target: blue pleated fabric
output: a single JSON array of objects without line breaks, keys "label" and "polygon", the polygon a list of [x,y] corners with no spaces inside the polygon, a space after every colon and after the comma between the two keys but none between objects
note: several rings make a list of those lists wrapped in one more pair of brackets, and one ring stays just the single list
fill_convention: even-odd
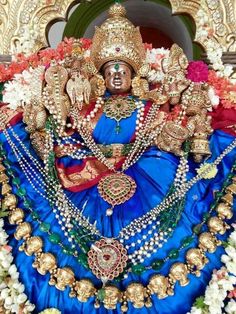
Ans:
[{"label": "blue pleated fabric", "polygon": [[[120,230],[127,225],[134,219],[143,215],[162,201],[171,185],[180,159],[172,154],[161,151],[154,147],[150,147],[143,155],[138,162],[125,172],[135,180],[137,187],[136,193],[130,200],[121,205],[115,207],[114,214],[110,217],[106,217],[106,209],[110,207],[98,194],[97,185],[78,193],[66,192],[75,205],[81,208],[87,202],[83,214],[89,218],[91,222],[97,221],[97,227],[105,237],[117,236]],[[20,280],[25,286],[30,301],[36,305],[35,314],[47,308],[53,307],[58,309],[64,314],[74,313],[107,314],[121,313],[119,304],[116,310],[107,310],[102,307],[98,309],[94,308],[94,298],[90,298],[87,303],[81,303],[75,298],[69,298],[69,289],[63,292],[58,290],[54,287],[48,285],[49,275],[42,276],[32,266],[34,259],[18,251],[21,241],[16,241],[13,236],[16,227],[8,225],[6,220],[6,227],[9,235],[10,243],[13,248],[14,261],[20,274]],[[172,236],[164,246],[160,249],[152,257],[145,260],[145,265],[149,265],[156,259],[161,259],[166,257],[171,249],[178,248],[183,238],[191,235],[193,226],[201,222],[203,214],[207,212],[212,201],[214,192],[221,189],[223,182],[230,170],[235,159],[236,151],[234,150],[224,158],[223,162],[219,166],[217,176],[211,180],[203,180],[195,185],[188,193],[185,208],[179,223]],[[220,257],[224,250],[220,246],[215,254],[206,254],[210,261],[203,270],[200,278],[190,275],[190,285],[181,288],[178,283],[175,288],[175,295],[160,301],[156,296],[152,297],[153,304],[152,308],[135,309],[129,304],[128,314],[184,314],[189,311],[194,300],[199,296],[203,294],[211,276],[213,270],[221,267]],[[97,143],[101,144],[122,143],[129,143],[135,131],[136,111],[130,117],[120,121],[121,131],[118,135],[115,130],[116,122],[102,115],[94,131],[93,135]],[[51,225],[51,232],[62,233],[55,217],[47,201],[40,196],[32,187],[22,172],[13,153],[7,143],[4,135],[0,132],[0,139],[8,153],[8,158],[11,162],[15,171],[21,180],[23,186],[27,191],[27,196],[32,202],[35,210],[40,214],[40,218]],[[33,224],[33,234],[42,237],[44,244],[44,251],[53,253],[57,258],[59,267],[69,266],[73,269],[78,279],[90,278],[97,287],[101,287],[101,283],[90,271],[79,265],[75,258],[64,254],[58,245],[54,245],[49,242],[47,235],[39,230],[38,225],[28,214],[26,220]],[[233,137],[220,131],[215,131],[211,137],[210,144],[212,155],[208,162],[214,161],[219,154],[232,142]],[[149,270],[139,276],[131,275],[117,286],[123,290],[132,282],[140,282],[146,285],[152,274],[157,273],[153,270]],[[13,127],[23,143],[28,147],[33,155],[37,158],[30,144],[28,135],[22,122]],[[188,179],[196,174],[197,165],[190,158],[189,162],[190,168]],[[68,157],[63,157],[60,162],[67,166],[75,165],[75,161]],[[166,263],[160,271],[166,276],[173,261]],[[182,250],[176,261],[183,261],[187,248]],[[13,139],[14,143],[20,148],[20,143]],[[63,238],[63,244],[68,245],[67,239]],[[196,247],[197,240],[191,246]],[[19,206],[24,208],[23,204],[20,202]]]}]

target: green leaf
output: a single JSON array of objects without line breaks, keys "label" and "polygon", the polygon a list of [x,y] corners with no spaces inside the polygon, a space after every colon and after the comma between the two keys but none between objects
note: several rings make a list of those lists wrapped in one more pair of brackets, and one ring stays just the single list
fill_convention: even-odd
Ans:
[{"label": "green leaf", "polygon": [[194,305],[195,307],[199,309],[206,310],[208,309],[208,307],[204,302],[204,296],[200,296],[202,297],[198,297],[195,302]]},{"label": "green leaf", "polygon": [[105,289],[103,288],[99,290],[97,294],[97,297],[102,303],[105,297]]},{"label": "green leaf", "polygon": [[9,212],[4,212],[0,211],[0,218],[3,218],[8,216],[9,214]]},{"label": "green leaf", "polygon": [[9,215],[9,211],[7,207],[5,207],[3,202],[1,203],[0,212],[0,218],[7,217]]}]

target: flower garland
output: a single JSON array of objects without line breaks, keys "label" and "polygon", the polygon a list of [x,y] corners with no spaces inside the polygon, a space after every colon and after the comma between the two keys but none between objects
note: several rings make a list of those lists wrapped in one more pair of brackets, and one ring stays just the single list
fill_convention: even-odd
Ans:
[{"label": "flower garland", "polygon": [[[236,225],[233,223],[234,230],[229,237],[226,243],[225,254],[222,255],[221,260],[225,265],[219,270],[214,272],[211,280],[207,288],[204,296],[197,298],[191,310],[188,314],[223,314],[221,313],[236,314],[236,303],[234,299],[236,296]],[[227,305],[224,303],[228,301]]]},{"label": "flower garland", "polygon": [[222,104],[224,108],[229,109],[231,108],[236,110],[236,84],[234,84],[226,77],[222,77],[218,76],[216,72],[211,70],[210,69],[208,77],[208,81],[209,85],[211,85],[214,90],[215,94],[221,100],[221,104]]},{"label": "flower garland", "polygon": [[196,39],[197,40],[205,43],[206,48],[207,56],[211,63],[213,68],[219,75],[219,76],[230,77],[233,71],[233,67],[230,65],[224,65],[222,60],[223,50],[219,43],[214,40],[213,35],[213,29],[210,27],[209,22],[209,17],[202,8],[197,12],[196,17],[196,22],[197,26]]},{"label": "flower garland", "polygon": [[[234,230],[230,235],[226,243],[225,254],[222,255],[221,260],[225,265],[219,271],[214,271],[211,281],[206,289],[205,296],[197,298],[191,310],[188,314],[220,314],[224,313],[231,314],[236,314],[236,303],[234,299],[236,295],[236,226],[234,223]],[[1,309],[1,304],[7,313],[27,314],[32,312],[36,307],[28,301],[24,291],[24,285],[20,283],[18,279],[19,275],[17,271],[16,266],[12,263],[13,259],[11,252],[11,248],[7,243],[8,236],[4,230],[3,225],[3,219],[0,219],[0,277],[1,281],[0,288],[0,311]],[[40,312],[40,314],[62,314],[59,310],[51,308]],[[228,301],[227,305],[223,302]]]},{"label": "flower garland", "polygon": [[36,69],[30,68],[29,70],[25,70],[21,73],[19,74],[15,74],[13,80],[5,84],[5,88],[3,92],[3,101],[8,104],[8,108],[15,110],[20,106],[24,105],[29,104],[32,98],[32,92],[33,90],[30,86],[35,74]]},{"label": "flower garland", "polygon": [[[34,72],[41,66],[47,68],[53,60],[59,63],[63,62],[66,56],[71,55],[73,50],[73,46],[75,42],[75,38],[65,38],[56,49],[49,48],[26,57],[24,54],[17,54],[16,60],[9,65],[0,65],[0,82],[4,82],[9,81],[4,85],[3,96],[3,102],[7,103],[10,109],[15,109],[29,103],[32,96],[30,86]],[[231,108],[236,110],[236,84],[233,84],[227,76],[230,73],[222,73],[216,70],[220,67],[218,66],[213,67],[216,71],[209,70],[206,64],[202,61],[190,61],[187,71],[187,78],[196,83],[203,82],[207,82],[210,86],[208,94],[212,104],[213,108],[217,107],[220,102],[224,108]],[[150,84],[154,85],[162,82],[164,78],[165,74],[163,69],[163,65],[168,58],[169,54],[169,49],[159,48],[154,50],[150,44],[144,44],[146,51],[146,61],[150,66],[150,70],[147,78]],[[90,39],[80,38],[85,59],[89,59],[90,55],[90,49],[92,42]],[[221,59],[222,54],[218,57],[215,54],[210,57],[218,64],[223,64]],[[199,14],[201,17],[204,12],[200,10]],[[206,27],[204,23],[204,29]]]},{"label": "flower garland", "polygon": [[20,283],[18,279],[19,277],[16,266],[12,263],[13,259],[11,252],[12,248],[7,244],[7,240],[8,236],[5,231],[3,227],[4,223],[3,219],[0,219],[0,283],[0,313],[2,309],[5,311],[1,313],[9,313],[26,314],[30,313],[34,310],[35,306],[28,301],[25,293],[24,292],[25,288],[23,284]]},{"label": "flower garland", "polygon": [[152,48],[152,44],[145,44],[146,54],[146,61],[150,66],[151,69],[148,74],[148,80],[150,84],[155,84],[163,81],[165,73],[164,74],[163,68],[163,64],[164,60],[167,60],[169,55],[169,49],[160,48],[156,49]]},{"label": "flower garland", "polygon": [[[26,294],[24,292],[25,288],[24,285],[19,282],[19,274],[16,267],[13,263],[13,257],[11,252],[12,248],[8,244],[8,236],[3,227],[4,223],[3,219],[0,219],[0,313],[11,314],[9,313],[24,314],[28,314],[33,312],[35,308],[35,305],[31,304],[27,298]],[[38,314],[62,314],[59,310],[51,308],[43,311]]]},{"label": "flower garland", "polygon": [[[52,60],[61,61],[65,59],[66,55],[71,55],[73,47],[73,44],[75,40],[74,38],[65,38],[57,47],[56,49],[49,48],[45,49],[33,54],[26,56],[23,54],[17,54],[14,61],[8,65],[0,64],[0,82],[5,82],[13,79],[15,74],[21,74],[24,70],[28,70],[31,68],[36,68],[41,65],[46,66],[50,64]],[[87,50],[89,49],[92,43],[90,39],[80,38],[80,42],[82,45],[82,49]]]}]

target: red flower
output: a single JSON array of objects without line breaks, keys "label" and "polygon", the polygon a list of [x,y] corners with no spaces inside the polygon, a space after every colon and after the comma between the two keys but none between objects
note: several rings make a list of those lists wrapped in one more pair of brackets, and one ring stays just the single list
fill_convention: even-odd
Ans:
[{"label": "red flower", "polygon": [[153,49],[152,44],[146,43],[144,43],[144,46],[145,50],[152,50]]},{"label": "red flower", "polygon": [[86,50],[90,49],[90,48],[92,44],[92,40],[90,39],[85,38],[81,38],[80,41],[82,44],[82,48]]},{"label": "red flower", "polygon": [[229,292],[231,293],[228,294],[228,298],[236,298],[236,288],[233,288],[235,289]]},{"label": "red flower", "polygon": [[196,83],[203,82],[207,82],[208,78],[208,66],[202,61],[190,61],[189,64],[187,71],[187,78]]}]

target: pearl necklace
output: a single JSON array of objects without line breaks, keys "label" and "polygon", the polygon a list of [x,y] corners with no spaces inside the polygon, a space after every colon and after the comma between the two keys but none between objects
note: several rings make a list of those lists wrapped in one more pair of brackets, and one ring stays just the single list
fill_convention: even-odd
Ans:
[{"label": "pearl necklace", "polygon": [[[204,174],[202,172],[189,181],[184,187],[182,191],[176,192],[165,200],[158,206],[153,209],[144,216],[137,219],[130,223],[127,227],[123,228],[119,234],[118,238],[122,244],[123,239],[127,240],[131,237],[133,237],[136,233],[146,229],[147,225],[150,225],[155,222],[159,213],[164,210],[164,205],[173,206],[180,197],[180,194],[185,195],[190,188],[201,179]],[[236,147],[236,140],[234,140],[223,152],[215,161],[213,165],[217,166],[221,161],[224,157],[227,154],[234,148]],[[29,168],[29,164],[26,160],[27,167],[25,169]],[[18,142],[24,145],[19,139],[18,137]],[[9,136],[7,138],[10,145]],[[19,160],[19,161],[23,158],[23,154]],[[139,225],[142,220],[142,226]],[[209,172],[209,169],[206,171],[205,172]],[[31,180],[28,181],[32,184]],[[4,132],[6,136],[6,130]],[[95,229],[95,226],[93,226],[93,229]],[[16,152],[13,150],[14,154]],[[18,163],[22,166],[20,162]],[[42,192],[38,191],[40,194]],[[135,230],[138,226],[139,228]],[[32,177],[35,179],[35,176]],[[151,220],[148,219],[151,217]]]}]

